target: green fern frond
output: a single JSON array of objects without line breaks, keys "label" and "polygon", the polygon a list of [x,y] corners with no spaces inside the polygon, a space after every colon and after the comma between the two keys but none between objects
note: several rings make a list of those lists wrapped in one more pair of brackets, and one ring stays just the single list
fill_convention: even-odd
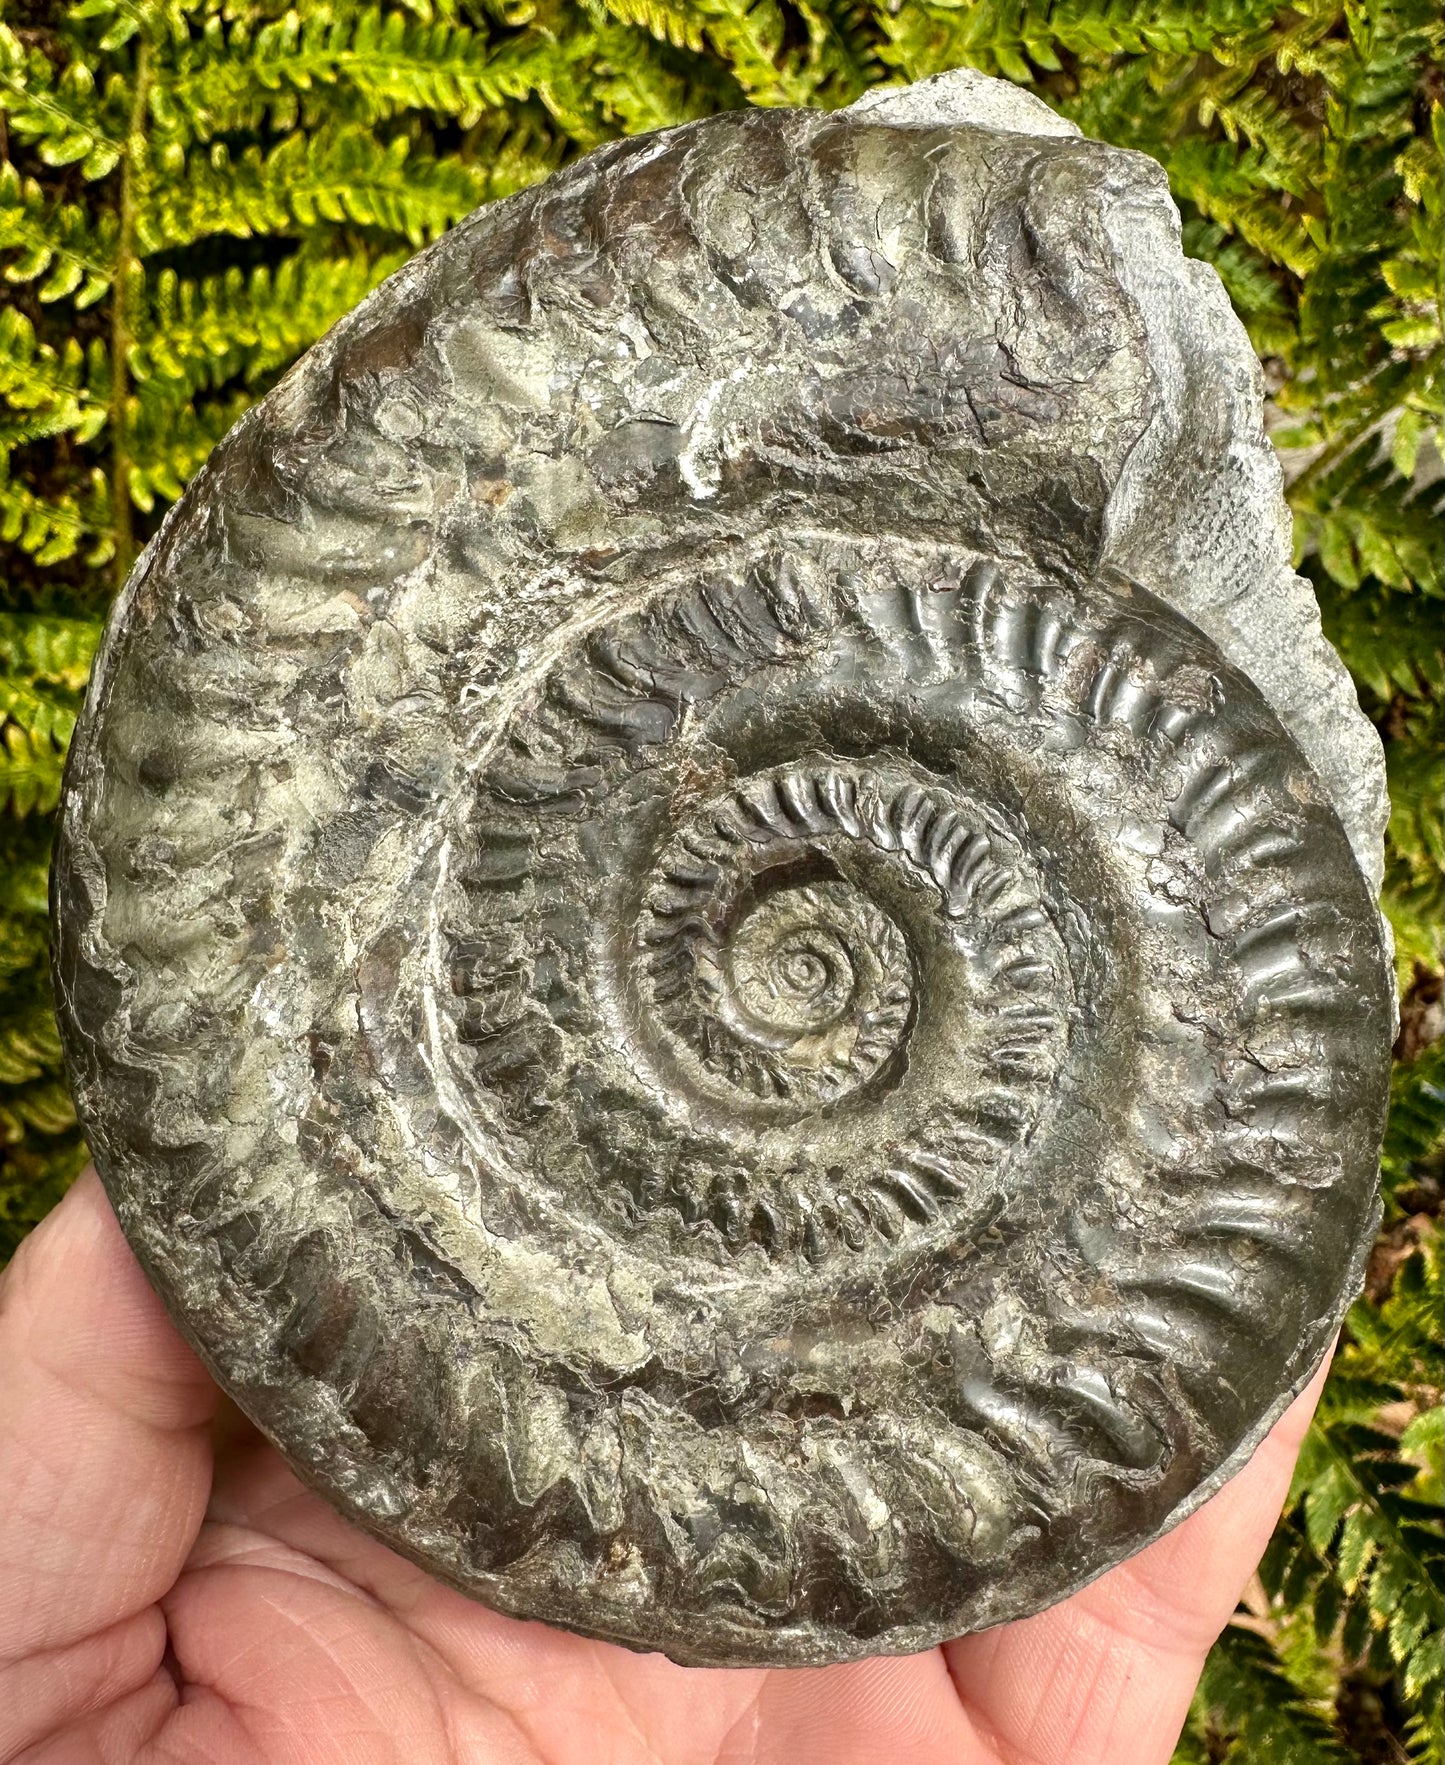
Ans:
[{"label": "green fern frond", "polygon": [[101,51],[112,52],[121,49],[139,35],[148,43],[170,42],[176,44],[184,41],[187,33],[187,15],[195,9],[194,0],[80,0],[69,9],[69,17],[76,21],[102,21],[106,27],[98,43]]},{"label": "green fern frond", "polygon": [[1222,1752],[1208,1752],[1205,1756],[1232,1765],[1347,1765],[1350,1757],[1329,1724],[1298,1692],[1266,1638],[1252,1630],[1231,1625],[1210,1653],[1199,1687],[1199,1704],[1230,1737]]},{"label": "green fern frond", "polygon": [[1258,149],[1202,140],[1186,142],[1169,155],[1167,166],[1173,190],[1190,201],[1199,213],[1246,241],[1270,262],[1281,264],[1299,277],[1307,277],[1320,257],[1319,223],[1306,213],[1282,208],[1273,195],[1289,186],[1276,160]]},{"label": "green fern frond", "polygon": [[[17,904],[8,903],[0,917],[0,985],[15,977],[32,975],[43,963],[47,950],[43,912],[26,914]],[[7,874],[7,887],[14,887],[18,880]]]},{"label": "green fern frond", "polygon": [[1391,797],[1389,840],[1394,855],[1421,875],[1437,875],[1445,864],[1445,818],[1442,814],[1442,801],[1445,797],[1445,751],[1441,745],[1445,732],[1445,718],[1437,701],[1426,714],[1412,719],[1390,744],[1387,755]]},{"label": "green fern frond", "polygon": [[35,1002],[24,1017],[0,1024],[0,1085],[19,1086],[41,1077],[54,1074],[62,1061],[62,1052],[54,1017],[47,1004],[42,1000]]},{"label": "green fern frond", "polygon": [[[74,1106],[63,1080],[52,1078],[18,1086],[0,1101],[0,1145],[20,1145],[27,1139],[31,1130],[45,1136],[59,1135],[74,1127],[76,1122]],[[70,1158],[72,1176],[84,1158],[83,1149],[79,1156]]]},{"label": "green fern frond", "polygon": [[109,388],[107,355],[98,338],[87,352],[74,337],[66,338],[58,348],[37,340],[32,323],[14,306],[0,310],[0,400],[23,419],[7,440],[12,444],[69,433],[81,444],[93,441],[107,421]]},{"label": "green fern frond", "polygon": [[63,751],[50,734],[33,733],[20,723],[7,721],[0,729],[0,808],[22,818],[34,812],[47,813],[55,808],[59,800],[64,756]]},{"label": "green fern frond", "polygon": [[909,78],[920,78],[942,66],[963,62],[1023,83],[1032,83],[1040,72],[1059,71],[1063,53],[1091,64],[1128,56],[1168,63],[1207,54],[1235,59],[1279,15],[1280,7],[1264,0],[1208,0],[1194,6],[1174,0],[1056,0],[1056,4],[1018,4],[1013,0],[986,0],[981,4],[948,5],[945,0],[930,0],[927,4],[880,8],[890,47],[889,60]]},{"label": "green fern frond", "polygon": [[52,201],[34,179],[23,179],[10,162],[0,164],[0,252],[16,252],[4,265],[4,276],[12,283],[39,282],[38,297],[48,303],[71,296],[79,309],[93,304],[107,293],[115,273],[114,246],[118,228],[114,214],[106,213],[93,223],[77,203]]},{"label": "green fern frond", "polygon": [[726,71],[710,60],[697,60],[677,54],[650,34],[608,23],[597,26],[586,64],[590,92],[597,98],[603,123],[619,126],[626,134],[642,133],[740,106],[745,102],[742,90]]},{"label": "green fern frond", "polygon": [[1326,634],[1341,654],[1356,681],[1383,706],[1398,694],[1414,697],[1445,692],[1445,654],[1440,635],[1413,595],[1393,592],[1377,584],[1354,592],[1342,592],[1338,570],[1333,577],[1321,573],[1317,584]]},{"label": "green fern frond", "polygon": [[25,48],[10,28],[0,22],[0,96],[10,127],[20,140],[34,147],[43,163],[54,168],[75,164],[86,180],[102,178],[112,170],[120,158],[125,105],[118,78],[112,78],[103,97],[97,97],[95,80],[84,60],[70,60],[59,73],[40,47]]},{"label": "green fern frond", "polygon": [[[100,633],[96,622],[0,612],[0,807],[19,817],[50,811],[58,800],[64,757],[81,703],[81,696]],[[9,1073],[17,1043],[11,1042],[11,1057],[5,1056],[6,1034],[21,1035],[26,1047],[36,1047],[36,1021],[50,1022],[49,1007],[42,997],[28,1016],[22,1033],[0,1019],[0,1085],[21,1082]],[[13,953],[11,906],[0,924],[0,976],[10,966]],[[32,940],[22,932],[21,941],[28,946]]]},{"label": "green fern frond", "polygon": [[129,493],[135,507],[148,513],[160,501],[176,501],[218,440],[230,429],[251,400],[241,391],[223,400],[181,405],[153,393],[159,382],[145,382],[127,406],[127,441],[130,462]]},{"label": "green fern frond", "polygon": [[1420,1502],[1438,1510],[1445,1501],[1445,1407],[1434,1405],[1419,1414],[1402,1432],[1400,1439],[1401,1456],[1416,1466],[1417,1473],[1409,1492]]},{"label": "green fern frond", "polygon": [[409,137],[401,132],[382,142],[360,125],[324,126],[314,137],[294,133],[269,153],[254,145],[233,161],[223,142],[214,144],[208,156],[196,159],[174,184],[160,185],[136,223],[137,244],[144,253],[173,250],[215,233],[240,237],[299,234],[322,223],[353,224],[398,234],[417,246],[434,237],[495,192],[485,168],[413,154]]},{"label": "green fern frond", "polygon": [[1406,704],[1397,720],[1397,731],[1385,750],[1391,797],[1391,812],[1387,832],[1387,861],[1384,906],[1394,928],[1402,982],[1418,962],[1432,968],[1441,965],[1445,935],[1445,878],[1442,874],[1445,832],[1442,828],[1442,793],[1445,789],[1445,765],[1439,748],[1445,719],[1439,694],[1420,701],[1411,715]]},{"label": "green fern frond", "polygon": [[246,273],[237,266],[202,280],[184,280],[168,268],[158,277],[128,362],[135,381],[160,379],[176,397],[186,398],[239,377],[249,386],[295,358],[405,260],[399,251],[374,255],[356,249],[348,254],[318,255],[299,253],[274,268],[260,264]]},{"label": "green fern frond", "polygon": [[102,630],[98,621],[0,612],[0,669],[5,677],[18,677],[55,686],[77,695],[83,692]]},{"label": "green fern frond", "polygon": [[722,59],[751,103],[762,105],[791,105],[809,102],[842,103],[859,94],[863,82],[851,42],[835,30],[827,10],[800,2],[795,9],[806,29],[807,43],[795,48],[786,46],[787,20],[775,0],[602,0],[608,12],[622,24],[640,28],[676,49],[700,55],[709,45]]},{"label": "green fern frond", "polygon": [[62,749],[68,745],[76,719],[75,710],[54,700],[27,683],[0,677],[0,728],[14,724],[33,742],[48,742]]},{"label": "green fern frond", "polygon": [[[1384,1302],[1377,1306],[1361,1300],[1352,1308],[1348,1323],[1348,1338],[1338,1357],[1337,1379],[1385,1381],[1392,1388],[1387,1403],[1409,1398],[1424,1401],[1440,1385],[1445,1368],[1445,1292],[1442,1288],[1442,1258],[1438,1233],[1428,1234],[1415,1252],[1403,1263]],[[1341,1423],[1357,1424],[1359,1419],[1343,1403],[1339,1394],[1345,1387],[1333,1385],[1321,1407],[1320,1427],[1325,1428]],[[1415,1474],[1403,1475],[1406,1482]]]},{"label": "green fern frond", "polygon": [[1395,945],[1397,973],[1400,986],[1404,988],[1417,968],[1438,969],[1442,960],[1442,907],[1445,903],[1445,894],[1436,878],[1421,879],[1402,867],[1387,863],[1386,879],[1381,903],[1392,930]]},{"label": "green fern frond", "polygon": [[1341,457],[1333,449],[1325,455],[1326,471],[1314,470],[1291,486],[1290,499],[1295,512],[1297,557],[1316,549],[1327,572],[1344,589],[1355,591],[1370,578],[1392,589],[1418,588],[1428,595],[1445,595],[1445,561],[1440,548],[1439,499],[1434,493],[1420,495],[1400,477],[1388,455],[1381,450],[1378,419]]},{"label": "green fern frond", "polygon": [[1435,1041],[1410,1062],[1398,1062],[1392,1075],[1390,1112],[1382,1156],[1382,1178],[1387,1202],[1417,1183],[1428,1162],[1445,1166],[1445,1149],[1442,1145],[1442,1126],[1445,1122],[1445,1043]]},{"label": "green fern frond", "polygon": [[[425,111],[471,128],[484,114],[537,91],[557,58],[556,45],[538,34],[526,38],[523,53],[513,41],[496,47],[485,33],[451,21],[418,22],[375,6],[353,12],[320,11],[304,19],[294,10],[255,29],[243,18],[227,29],[219,18],[210,19],[201,38],[184,49],[170,78],[156,86],[151,98],[151,113],[160,131],[183,140],[208,140],[219,134],[268,128],[283,133],[319,118],[349,111],[355,120],[373,124],[412,111]],[[312,94],[325,94],[319,102],[307,102]]]},{"label": "green fern frond", "polygon": [[10,477],[8,460],[0,454],[0,539],[32,557],[39,566],[59,564],[81,553],[90,566],[102,565],[114,554],[115,540],[111,523],[107,484],[97,470],[92,472],[76,491],[47,496],[35,492],[25,482]]},{"label": "green fern frond", "polygon": [[[1400,1269],[1382,1306],[1361,1300],[1351,1313],[1346,1344],[1334,1363],[1321,1406],[1297,1465],[1284,1520],[1272,1540],[1259,1570],[1283,1635],[1298,1629],[1353,1670],[1387,1678],[1396,1673],[1421,1721],[1414,1725],[1415,1740],[1428,1751],[1440,1694],[1445,1593],[1445,1546],[1438,1495],[1437,1415],[1443,1357],[1440,1234],[1433,1227]],[[1414,1409],[1414,1421],[1385,1430],[1378,1420]]]},{"label": "green fern frond", "polygon": [[[36,979],[42,974],[47,951],[47,877],[46,852],[18,852],[10,841],[5,848],[7,898],[0,907],[0,997],[19,980],[22,991],[36,992]],[[16,826],[30,827],[36,824],[27,823]]]}]

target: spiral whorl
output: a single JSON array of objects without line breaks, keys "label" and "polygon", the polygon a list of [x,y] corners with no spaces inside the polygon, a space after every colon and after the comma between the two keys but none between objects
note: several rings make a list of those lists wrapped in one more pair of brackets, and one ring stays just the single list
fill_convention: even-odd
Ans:
[{"label": "spiral whorl", "polygon": [[724,919],[697,908],[703,922],[695,928],[677,925],[679,885],[691,880],[672,869],[666,878],[670,893],[652,901],[644,938],[656,948],[648,965],[657,1017],[690,1045],[704,1067],[757,1096],[796,1106],[799,1100],[832,1102],[873,1077],[903,1043],[913,992],[910,957],[900,930],[861,891],[841,881],[759,876],[756,892]]}]

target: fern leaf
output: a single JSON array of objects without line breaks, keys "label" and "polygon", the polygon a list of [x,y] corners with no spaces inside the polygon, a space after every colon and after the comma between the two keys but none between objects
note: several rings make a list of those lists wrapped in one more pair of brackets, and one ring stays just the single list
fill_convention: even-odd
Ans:
[{"label": "fern leaf", "polygon": [[1233,1743],[1223,1757],[1242,1765],[1347,1765],[1350,1757],[1326,1721],[1300,1697],[1265,1638],[1251,1630],[1231,1624],[1211,1650],[1199,1685],[1203,1700],[1227,1725]]},{"label": "fern leaf", "polygon": [[1431,714],[1415,720],[1388,746],[1387,759],[1391,796],[1391,814],[1388,833],[1393,856],[1421,877],[1436,875],[1445,867],[1445,819],[1442,815],[1442,799],[1445,795],[1445,754],[1440,747],[1445,721],[1437,706]]},{"label": "fern leaf", "polygon": [[23,179],[10,162],[0,162],[0,250],[17,253],[4,267],[5,278],[13,283],[39,282],[39,299],[48,302],[71,296],[77,307],[89,306],[106,294],[114,277],[117,222],[109,211],[93,223],[78,204],[50,201],[34,179]]},{"label": "fern leaf", "polygon": [[1166,164],[1173,190],[1193,203],[1200,213],[1248,242],[1267,259],[1284,266],[1298,276],[1307,276],[1319,258],[1319,244],[1303,216],[1282,209],[1272,194],[1283,185],[1277,165],[1258,149],[1237,148],[1227,142],[1190,141],[1168,154]]},{"label": "fern leaf", "polygon": [[[20,1144],[27,1136],[27,1130],[33,1129],[43,1135],[58,1135],[75,1126],[76,1119],[74,1106],[64,1082],[56,1078],[49,1078],[18,1088],[0,1100],[0,1143]],[[80,1149],[71,1162],[71,1176],[77,1172],[85,1156],[84,1150]]]},{"label": "fern leaf", "polygon": [[6,439],[12,445],[61,434],[71,434],[79,444],[95,440],[108,418],[108,360],[98,339],[88,352],[71,336],[58,348],[38,341],[30,321],[15,307],[0,310],[0,399],[23,417]]},{"label": "fern leaf", "polygon": [[1401,1455],[1418,1466],[1412,1492],[1417,1499],[1438,1512],[1445,1497],[1445,1407],[1435,1405],[1423,1411],[1405,1428],[1400,1439]]},{"label": "fern leaf", "polygon": [[0,731],[16,726],[32,744],[42,748],[47,744],[63,751],[68,744],[80,706],[81,696],[99,635],[97,623],[0,613]]},{"label": "fern leaf", "polygon": [[[335,117],[349,110],[354,120],[374,124],[416,109],[472,127],[487,113],[538,91],[559,58],[556,43],[535,31],[494,46],[484,32],[450,21],[412,22],[399,13],[368,6],[356,12],[317,11],[304,18],[294,10],[253,30],[244,17],[227,32],[213,18],[201,39],[183,50],[173,71],[155,84],[149,104],[160,131],[182,140],[208,140],[221,133],[269,128],[286,133],[323,115]],[[312,99],[320,91],[327,94],[324,105]]]},{"label": "fern leaf", "polygon": [[1439,637],[1414,596],[1373,587],[1354,593],[1341,593],[1338,573],[1318,579],[1317,586],[1325,631],[1358,682],[1384,706],[1398,693],[1413,697],[1445,691],[1445,655]]},{"label": "fern leaf", "polygon": [[1387,1201],[1417,1183],[1429,1158],[1440,1162],[1442,1125],[1445,1121],[1445,1045],[1437,1040],[1410,1062],[1398,1062],[1392,1075],[1390,1111],[1382,1156],[1382,1177]]},{"label": "fern leaf", "polygon": [[53,1013],[43,1001],[37,1001],[23,1018],[0,1025],[0,1085],[17,1086],[39,1077],[54,1074],[61,1064],[62,1051]]},{"label": "fern leaf", "polygon": [[186,397],[239,376],[249,386],[291,361],[403,262],[402,253],[371,254],[355,251],[344,255],[297,254],[274,268],[259,264],[247,274],[238,267],[200,280],[183,280],[170,268],[160,274],[128,361],[136,381],[163,380],[177,396]]},{"label": "fern leaf", "polygon": [[69,15],[72,20],[102,21],[106,27],[100,39],[100,49],[112,52],[123,47],[138,35],[150,42],[183,41],[186,34],[186,15],[192,0],[78,0],[71,6]]},{"label": "fern leaf", "polygon": [[624,24],[641,27],[674,48],[697,54],[710,44],[754,105],[785,105],[819,101],[844,102],[861,91],[861,81],[848,42],[835,31],[827,11],[803,4],[796,7],[807,31],[807,44],[796,49],[785,47],[786,20],[774,0],[602,0],[610,14]]},{"label": "fern leaf", "polygon": [[605,23],[596,29],[586,67],[591,89],[598,99],[604,119],[630,134],[666,127],[743,104],[743,91],[724,69],[711,61],[692,62],[649,34]]},{"label": "fern leaf", "polygon": [[10,676],[22,674],[32,681],[46,682],[79,695],[84,689],[102,630],[98,621],[0,612],[0,667]]},{"label": "fern leaf", "polygon": [[93,75],[83,60],[71,60],[59,73],[39,46],[27,50],[9,27],[0,22],[0,105],[15,136],[35,148],[43,164],[58,167],[74,164],[88,181],[106,176],[120,159],[122,137],[117,126],[117,112],[123,118],[125,104],[117,81],[112,81],[104,99],[97,99]]},{"label": "fern leaf", "polygon": [[56,742],[47,734],[31,734],[21,723],[7,722],[0,730],[0,807],[21,818],[37,811],[44,813],[54,809],[59,799],[64,755]]},{"label": "fern leaf", "polygon": [[234,163],[223,143],[215,144],[207,158],[189,166],[176,185],[159,185],[137,225],[138,242],[146,253],[182,247],[210,234],[252,235],[299,234],[324,222],[378,228],[422,245],[491,195],[503,194],[487,171],[454,157],[438,160],[413,153],[405,133],[382,142],[361,126],[325,127],[312,137],[296,132],[268,154],[252,146]]},{"label": "fern leaf", "polygon": [[228,431],[251,400],[242,392],[227,399],[195,405],[179,404],[156,394],[157,381],[142,385],[139,396],[129,402],[127,412],[127,442],[130,464],[129,493],[136,508],[149,512],[158,501],[176,501],[218,440]]},{"label": "fern leaf", "polygon": [[52,565],[82,554],[90,565],[102,564],[113,554],[115,541],[111,523],[107,483],[98,471],[91,474],[83,491],[45,497],[8,475],[8,463],[0,455],[0,538],[33,557],[38,565]]},{"label": "fern leaf", "polygon": [[[18,864],[7,875],[7,885],[12,889],[12,897],[0,912],[0,986],[8,985],[18,977],[28,978],[43,970],[48,948],[45,904],[48,867],[41,863],[38,877],[25,877],[23,865]],[[32,885],[39,880],[39,904],[22,899],[27,881]]]}]

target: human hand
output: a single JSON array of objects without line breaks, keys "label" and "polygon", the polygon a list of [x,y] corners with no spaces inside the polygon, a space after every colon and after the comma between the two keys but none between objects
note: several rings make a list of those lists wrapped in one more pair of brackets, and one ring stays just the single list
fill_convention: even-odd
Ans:
[{"label": "human hand", "polygon": [[1269,1537],[1323,1378],[1323,1369],[1238,1476],[1197,1513],[1139,1555],[1048,1612],[916,1655],[822,1669],[693,1669],[493,1613],[438,1583],[335,1515],[222,1399],[144,1280],[94,1174],[88,1172],[23,1246],[0,1286],[0,1765],[383,1765],[1041,1765],[1165,1765],[1206,1654]]}]

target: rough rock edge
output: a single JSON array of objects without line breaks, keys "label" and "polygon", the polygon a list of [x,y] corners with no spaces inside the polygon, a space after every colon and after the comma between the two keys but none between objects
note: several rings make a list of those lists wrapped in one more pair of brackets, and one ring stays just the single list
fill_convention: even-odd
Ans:
[{"label": "rough rock edge", "polygon": [[[1196,623],[1260,688],[1329,790],[1363,873],[1377,897],[1383,884],[1383,840],[1389,813],[1383,750],[1378,734],[1360,709],[1353,681],[1323,632],[1312,585],[1292,570],[1291,523],[1279,461],[1265,433],[1263,372],[1213,266],[1181,256],[1179,211],[1164,193],[1147,210],[1114,202],[1106,209],[1123,285],[1138,303],[1147,331],[1162,404],[1117,483],[1110,500],[1104,562],[1126,573]],[[850,108],[869,120],[900,128],[972,128],[1059,138],[1082,133],[1030,92],[963,68],[898,89],[873,90]],[[1207,456],[1197,453],[1199,412],[1224,395]],[[1167,525],[1149,518],[1155,493],[1167,482],[1178,513]],[[1175,303],[1209,326],[1201,345],[1176,318]],[[1179,495],[1183,482],[1193,489],[1187,503]],[[1232,363],[1234,386],[1221,384]]]}]

